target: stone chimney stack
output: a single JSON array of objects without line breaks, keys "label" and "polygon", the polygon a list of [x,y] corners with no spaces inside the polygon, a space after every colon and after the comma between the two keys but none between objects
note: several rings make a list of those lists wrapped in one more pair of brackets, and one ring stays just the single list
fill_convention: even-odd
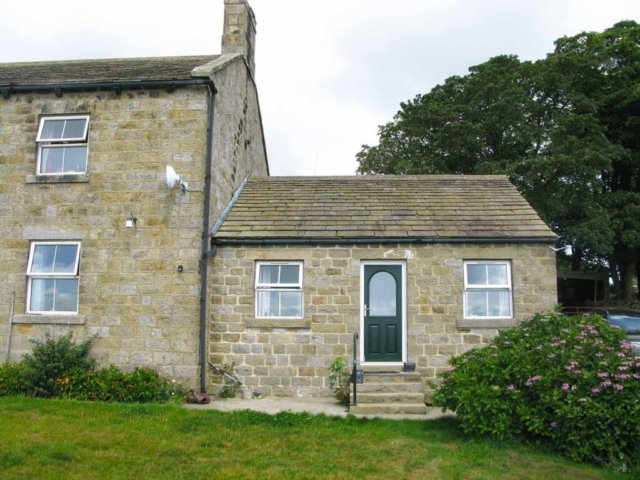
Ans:
[{"label": "stone chimney stack", "polygon": [[255,16],[247,0],[224,0],[225,7],[224,18],[224,22],[221,54],[243,53],[253,76],[255,76],[255,61],[254,57],[255,47],[256,25]]}]

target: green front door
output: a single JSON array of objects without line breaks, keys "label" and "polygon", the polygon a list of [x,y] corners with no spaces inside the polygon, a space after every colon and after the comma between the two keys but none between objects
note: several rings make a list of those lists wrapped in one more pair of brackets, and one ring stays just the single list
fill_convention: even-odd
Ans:
[{"label": "green front door", "polygon": [[364,354],[366,362],[402,362],[402,314],[403,308],[402,301],[402,265],[364,265]]}]

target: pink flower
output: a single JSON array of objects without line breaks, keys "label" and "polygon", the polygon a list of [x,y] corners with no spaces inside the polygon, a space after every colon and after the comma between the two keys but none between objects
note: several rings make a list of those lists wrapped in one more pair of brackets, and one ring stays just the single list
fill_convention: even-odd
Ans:
[{"label": "pink flower", "polygon": [[623,352],[619,352],[618,351],[617,356],[622,358],[626,358],[626,354],[622,353]]},{"label": "pink flower", "polygon": [[551,427],[556,428],[557,426],[557,422],[551,422]]},{"label": "pink flower", "polygon": [[598,353],[595,354],[595,356],[600,358],[603,357],[603,354],[598,352]]},{"label": "pink flower", "polygon": [[582,350],[583,347],[578,345],[577,345],[574,347],[578,350]]},{"label": "pink flower", "polygon": [[507,388],[507,390],[513,390],[515,389],[514,385],[509,385]]},{"label": "pink flower", "polygon": [[563,383],[562,388],[562,390],[566,390],[565,391],[570,389],[570,385],[566,383]]},{"label": "pink flower", "polygon": [[455,371],[456,369],[456,367],[454,366],[450,366],[449,369],[449,371]]},{"label": "pink flower", "polygon": [[594,388],[590,391],[595,394],[600,393],[601,390],[598,388]]},{"label": "pink flower", "polygon": [[497,349],[498,347],[495,345],[491,345],[492,350],[493,349]]},{"label": "pink flower", "polygon": [[596,375],[601,378],[605,378],[609,376],[610,375],[606,372],[601,372]]},{"label": "pink flower", "polygon": [[614,383],[613,388],[620,391],[624,389],[624,386],[622,385],[615,384]]},{"label": "pink flower", "polygon": [[608,380],[605,380],[607,381],[601,383],[600,385],[603,387],[611,386],[612,384],[612,382]]}]

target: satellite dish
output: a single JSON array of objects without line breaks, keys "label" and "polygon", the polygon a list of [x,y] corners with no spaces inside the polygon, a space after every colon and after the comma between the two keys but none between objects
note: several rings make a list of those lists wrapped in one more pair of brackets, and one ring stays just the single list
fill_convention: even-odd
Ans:
[{"label": "satellite dish", "polygon": [[182,182],[181,181],[181,176],[176,173],[174,169],[170,166],[166,165],[166,182],[169,189],[173,189],[178,181]]},{"label": "satellite dish", "polygon": [[173,189],[177,183],[179,184],[181,189],[184,193],[188,188],[188,183],[184,182],[183,176],[176,173],[172,167],[167,165],[166,168],[166,182],[169,189]]}]

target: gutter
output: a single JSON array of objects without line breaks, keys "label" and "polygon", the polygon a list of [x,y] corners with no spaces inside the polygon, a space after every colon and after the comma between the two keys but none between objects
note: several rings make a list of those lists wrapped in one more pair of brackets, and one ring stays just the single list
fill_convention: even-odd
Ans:
[{"label": "gutter", "polygon": [[28,85],[0,85],[0,92],[4,99],[9,99],[12,93],[35,92],[47,92],[51,91],[55,92],[58,97],[62,96],[63,91],[92,90],[98,90],[102,89],[111,90],[115,90],[117,94],[123,89],[148,88],[167,88],[171,90],[181,87],[194,86],[200,85],[209,87],[216,94],[216,90],[213,81],[209,79],[189,79],[187,80],[161,80],[139,81],[103,82],[72,83],[62,84]]},{"label": "gutter", "polygon": [[[214,88],[210,88],[211,98],[207,130],[207,139],[205,169],[204,199],[202,237],[201,276],[200,299],[200,329],[199,333],[200,339],[200,391],[206,394],[206,366],[207,368],[206,335],[207,303],[208,279],[208,266],[211,255],[209,251],[210,211],[212,180],[212,163],[214,115],[215,111],[215,96],[217,92]],[[210,79],[205,81],[213,87],[213,83]],[[194,80],[194,82],[203,82],[200,80]]]},{"label": "gutter", "polygon": [[489,243],[510,244],[526,244],[545,243],[556,244],[557,237],[508,238],[502,237],[495,238],[487,237],[466,237],[444,238],[409,238],[387,237],[351,238],[331,238],[323,237],[321,238],[215,238],[213,239],[217,245],[262,245],[305,244],[369,244],[374,243],[391,244],[443,244],[452,243],[456,244],[469,243],[478,243],[485,244]]}]

